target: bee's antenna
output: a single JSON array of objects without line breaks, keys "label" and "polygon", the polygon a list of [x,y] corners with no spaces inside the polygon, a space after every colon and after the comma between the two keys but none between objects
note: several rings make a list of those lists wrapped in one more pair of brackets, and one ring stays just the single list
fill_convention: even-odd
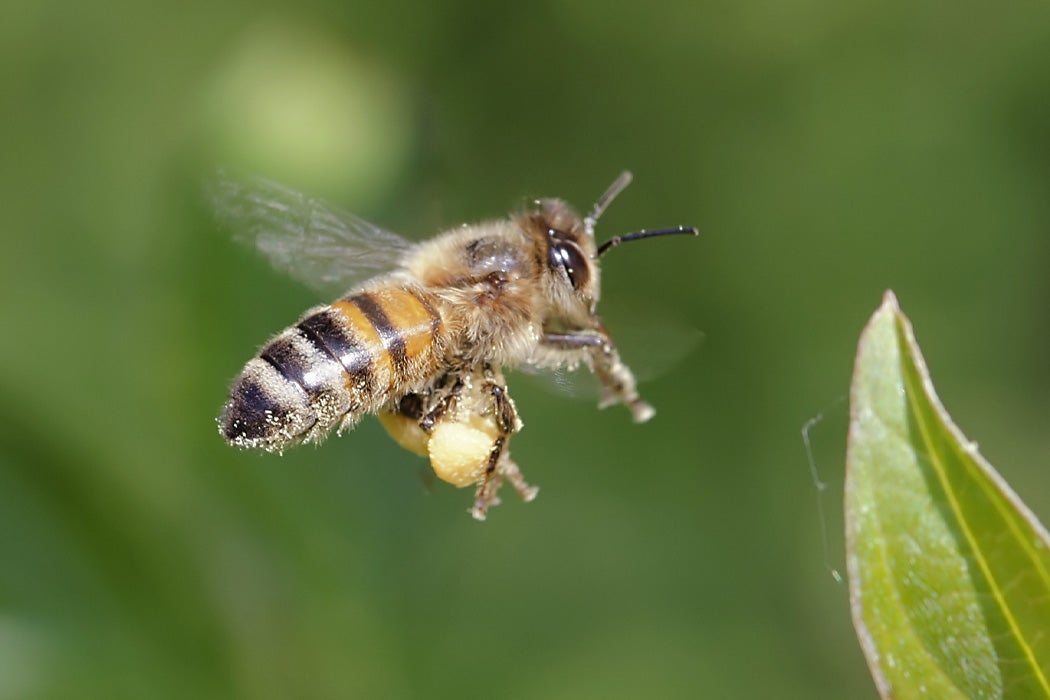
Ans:
[{"label": "bee's antenna", "polygon": [[685,234],[697,236],[700,232],[694,227],[679,226],[670,228],[650,230],[645,230],[638,232],[613,237],[599,246],[596,253],[595,258],[599,258],[604,252],[625,242],[647,238],[668,235]]},{"label": "bee's antenna", "polygon": [[584,220],[585,229],[593,235],[594,227],[598,219],[611,202],[632,182],[633,174],[625,169],[598,200],[594,206],[591,212]]}]

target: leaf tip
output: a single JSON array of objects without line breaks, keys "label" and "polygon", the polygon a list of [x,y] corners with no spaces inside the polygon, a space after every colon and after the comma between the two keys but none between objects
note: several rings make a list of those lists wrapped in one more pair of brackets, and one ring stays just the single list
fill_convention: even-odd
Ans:
[{"label": "leaf tip", "polygon": [[887,289],[884,294],[881,309],[895,314],[900,311],[899,303],[895,294],[892,289]]}]

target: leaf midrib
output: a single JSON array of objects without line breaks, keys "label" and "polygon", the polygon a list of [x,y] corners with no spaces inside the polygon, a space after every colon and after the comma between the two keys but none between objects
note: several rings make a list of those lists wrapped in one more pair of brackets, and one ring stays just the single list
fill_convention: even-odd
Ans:
[{"label": "leaf midrib", "polygon": [[[1032,649],[1023,635],[1011,608],[1007,603],[1001,592],[1001,587],[977,543],[976,539],[962,516],[962,510],[946,478],[946,466],[940,451],[935,448],[929,429],[928,419],[916,400],[917,391],[924,394],[920,375],[918,388],[914,386],[915,376],[918,372],[914,357],[908,344],[906,331],[898,326],[898,330],[904,337],[908,363],[916,372],[911,372],[906,365],[904,375],[908,384],[907,391],[909,406],[914,416],[931,462],[959,528],[963,534],[978,565],[1004,618],[1013,632],[1014,636],[1045,695],[1050,696],[1050,684],[1036,660]],[[1006,518],[1013,532],[1013,523],[1010,518]]]}]

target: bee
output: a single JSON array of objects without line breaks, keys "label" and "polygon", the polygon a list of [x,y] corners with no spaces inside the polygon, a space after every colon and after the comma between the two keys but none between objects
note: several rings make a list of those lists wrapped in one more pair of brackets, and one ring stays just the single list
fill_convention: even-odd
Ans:
[{"label": "bee", "polygon": [[626,241],[676,234],[697,234],[696,228],[681,226],[615,236],[598,246],[593,229],[608,205],[632,180],[625,170],[583,219],[561,199],[539,199],[526,210],[498,220],[455,228],[416,244],[284,187],[265,181],[239,181],[221,174],[213,188],[216,211],[239,239],[260,249],[276,267],[309,284],[351,290],[332,303],[311,308],[295,323],[267,342],[234,381],[218,420],[219,432],[234,447],[279,452],[296,444],[321,442],[332,430],[349,431],[365,414],[377,414],[382,425],[401,446],[428,458],[438,478],[461,487],[476,485],[471,515],[482,521],[506,479],[526,502],[537,495],[510,457],[509,440],[523,425],[506,385],[503,368],[574,369],[584,364],[601,384],[600,406],[624,404],[638,423],[651,419],[655,410],[640,398],[635,380],[598,316],[601,255]]}]

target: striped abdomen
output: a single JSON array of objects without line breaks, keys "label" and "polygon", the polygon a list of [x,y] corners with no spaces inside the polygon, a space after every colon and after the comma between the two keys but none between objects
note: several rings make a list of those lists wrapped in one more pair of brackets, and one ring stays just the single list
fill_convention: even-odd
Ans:
[{"label": "striped abdomen", "polygon": [[249,362],[231,388],[230,397],[219,420],[221,433],[230,443],[240,447],[279,450],[297,442],[320,440],[336,423],[348,428],[364,414],[377,411],[391,400],[426,383],[436,371],[446,342],[447,332],[433,296],[421,289],[388,287],[354,293],[330,305],[311,310],[298,324],[283,331]]}]

